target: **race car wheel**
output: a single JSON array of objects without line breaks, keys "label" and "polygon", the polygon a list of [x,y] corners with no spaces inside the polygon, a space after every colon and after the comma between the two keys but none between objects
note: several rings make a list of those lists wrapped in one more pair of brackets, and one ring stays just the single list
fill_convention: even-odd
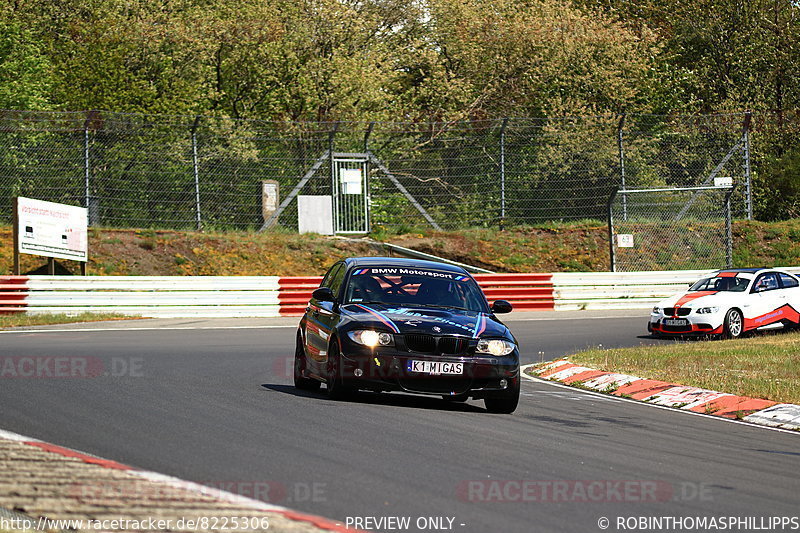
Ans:
[{"label": "race car wheel", "polygon": [[512,388],[507,391],[507,395],[501,397],[489,398],[484,399],[485,406],[488,412],[500,414],[509,414],[515,411],[519,403],[520,387],[520,382],[518,377],[516,383]]},{"label": "race car wheel", "polygon": [[341,368],[341,359],[338,342],[334,338],[329,347],[327,369],[327,394],[329,399],[334,400],[339,400],[346,399],[353,392],[351,388],[347,386],[343,383]]},{"label": "race car wheel", "polygon": [[742,313],[736,309],[730,309],[727,313],[724,322],[724,336],[729,339],[737,338],[741,336],[744,330],[744,325]]},{"label": "race car wheel", "polygon": [[304,377],[304,372],[306,368],[306,363],[305,354],[302,342],[302,336],[298,333],[297,337],[295,354],[294,359],[294,384],[295,388],[303,390],[316,390],[320,388],[321,382],[310,378]]}]

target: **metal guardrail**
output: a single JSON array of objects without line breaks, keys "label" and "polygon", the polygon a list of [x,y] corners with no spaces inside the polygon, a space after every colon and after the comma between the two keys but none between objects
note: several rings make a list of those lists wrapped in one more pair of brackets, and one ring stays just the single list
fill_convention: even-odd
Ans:
[{"label": "metal guardrail", "polygon": [[[72,276],[0,276],[0,314],[25,312],[30,314],[57,313],[77,314],[82,312],[113,313],[165,318],[174,317],[255,317],[301,316],[314,289],[319,285],[322,277],[234,276],[158,277],[140,276],[88,277]],[[517,311],[547,310],[645,309],[662,299],[686,289],[687,285],[714,270],[690,270],[619,273],[477,274],[475,278],[490,301],[500,299],[509,300]],[[781,268],[800,275],[800,267]]]},{"label": "metal guardrail", "polygon": [[[686,290],[688,285],[716,270],[683,270],[681,271],[661,271],[614,273],[556,273],[552,275],[553,279],[555,310],[643,309],[652,307],[655,303],[676,293]],[[800,267],[782,267],[779,269],[794,273],[800,273]]]}]

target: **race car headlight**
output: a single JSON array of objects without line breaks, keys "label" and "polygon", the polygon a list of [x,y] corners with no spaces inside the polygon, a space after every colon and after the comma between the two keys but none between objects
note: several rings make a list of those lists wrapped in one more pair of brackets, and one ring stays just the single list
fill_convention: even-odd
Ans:
[{"label": "race car headlight", "polygon": [[371,330],[355,330],[348,333],[348,334],[353,341],[359,344],[370,347],[383,346],[390,346],[394,344],[394,340],[391,334],[383,332],[378,332]]},{"label": "race car headlight", "polygon": [[719,307],[702,307],[704,308],[699,308],[697,311],[698,314],[710,314],[715,313],[719,311]]},{"label": "race car headlight", "polygon": [[652,308],[652,313],[657,314],[661,313],[663,308],[656,306]]},{"label": "race car headlight", "polygon": [[515,349],[515,345],[511,342],[499,339],[480,339],[477,345],[476,352],[490,354],[496,356],[502,356],[507,355]]}]

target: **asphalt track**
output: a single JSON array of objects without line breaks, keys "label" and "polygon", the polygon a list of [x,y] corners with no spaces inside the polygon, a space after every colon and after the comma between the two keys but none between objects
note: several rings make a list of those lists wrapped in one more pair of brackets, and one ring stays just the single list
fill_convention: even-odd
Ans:
[{"label": "asphalt track", "polygon": [[[360,394],[354,402],[329,402],[323,394],[295,392],[287,369],[293,347],[294,331],[291,327],[244,329],[146,329],[151,321],[140,321],[142,328],[105,331],[64,331],[0,334],[0,356],[98,358],[112,375],[93,378],[0,378],[0,427],[132,465],[243,493],[270,485],[275,503],[342,521],[359,517],[410,517],[411,529],[383,529],[416,532],[419,517],[451,517],[453,532],[601,531],[597,520],[610,519],[609,531],[618,531],[618,517],[680,517],[687,526],[694,517],[790,517],[800,514],[800,435],[657,408],[541,382],[524,382],[522,404],[514,415],[488,415],[480,401],[454,405],[438,399],[394,394]],[[525,363],[556,357],[590,345],[620,346],[659,342],[643,337],[643,318],[550,319],[519,321],[510,316],[507,321],[520,341]],[[169,323],[180,328],[209,327],[222,322],[184,320]],[[751,521],[729,531],[748,531],[764,523]],[[443,527],[420,523],[425,531],[448,531],[446,518]],[[526,494],[518,482],[528,481]]]}]

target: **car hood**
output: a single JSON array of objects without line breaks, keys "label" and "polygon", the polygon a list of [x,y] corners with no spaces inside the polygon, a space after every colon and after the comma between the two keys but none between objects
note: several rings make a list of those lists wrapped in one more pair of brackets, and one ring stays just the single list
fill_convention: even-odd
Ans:
[{"label": "car hood", "polygon": [[659,302],[657,307],[689,307],[694,308],[706,306],[714,306],[723,304],[733,300],[740,300],[744,293],[739,292],[721,291],[687,291],[689,292],[680,293]]},{"label": "car hood", "polygon": [[445,309],[370,303],[371,304],[348,304],[341,307],[342,317],[362,326],[398,333],[420,333],[436,335],[458,335],[476,338],[483,337],[513,338],[506,326],[488,314],[455,309]]}]

